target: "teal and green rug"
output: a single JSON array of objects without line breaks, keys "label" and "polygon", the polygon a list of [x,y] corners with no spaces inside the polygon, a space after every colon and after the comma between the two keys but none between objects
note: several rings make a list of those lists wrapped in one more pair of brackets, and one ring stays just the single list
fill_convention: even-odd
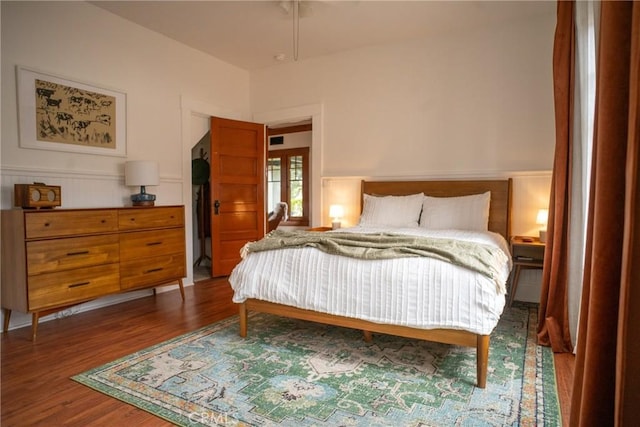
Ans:
[{"label": "teal and green rug", "polygon": [[78,382],[181,426],[216,425],[241,426],[424,426],[561,426],[552,351],[535,344],[537,309],[535,305],[517,304],[505,311],[491,339],[488,380],[486,389],[475,388],[476,363],[473,349],[376,334],[371,344],[364,342],[360,331],[260,314],[253,315],[249,322],[249,335],[245,340],[239,337],[237,316],[165,342],[73,377]]}]

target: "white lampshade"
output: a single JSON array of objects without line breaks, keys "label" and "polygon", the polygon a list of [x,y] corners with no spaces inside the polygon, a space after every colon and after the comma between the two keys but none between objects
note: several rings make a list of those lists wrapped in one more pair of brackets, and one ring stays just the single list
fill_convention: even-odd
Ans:
[{"label": "white lampshade", "polygon": [[330,205],[329,212],[329,216],[332,218],[336,219],[336,220],[344,216],[344,210],[342,205],[333,204],[335,205]]},{"label": "white lampshade", "polygon": [[335,205],[330,205],[329,212],[329,216],[333,219],[332,222],[332,227],[333,229],[337,229],[341,227],[341,224],[340,219],[344,214],[344,210],[342,205],[334,204]]},{"label": "white lampshade", "polygon": [[548,209],[540,209],[537,214],[536,220],[536,224],[543,225],[546,227],[548,220]]},{"label": "white lampshade", "polygon": [[548,209],[540,209],[537,214],[536,221],[537,225],[542,225],[542,227],[539,231],[539,239],[541,243],[546,243],[547,237],[547,231],[548,213]]},{"label": "white lampshade", "polygon": [[158,163],[154,161],[140,160],[134,161],[127,161],[125,165],[125,185],[130,186],[157,186],[159,182]]}]

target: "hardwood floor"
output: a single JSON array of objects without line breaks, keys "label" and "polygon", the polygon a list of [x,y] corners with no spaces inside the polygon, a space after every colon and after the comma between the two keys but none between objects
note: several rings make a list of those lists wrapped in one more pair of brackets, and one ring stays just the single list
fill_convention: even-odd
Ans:
[{"label": "hardwood floor", "polygon": [[[238,310],[231,301],[232,291],[226,279],[213,279],[185,288],[186,300],[183,304],[176,290],[40,324],[37,341],[33,343],[30,339],[31,327],[13,330],[1,336],[1,426],[79,426],[98,425],[165,426],[170,424],[148,413],[92,390],[71,380],[71,376],[168,339],[236,314]],[[563,412],[564,425],[568,425],[568,408],[573,370],[573,355],[555,355],[560,402]]]},{"label": "hardwood floor", "polygon": [[556,370],[556,379],[563,423],[563,426],[569,426],[569,419],[571,399],[571,392],[573,384],[574,367],[575,361],[575,356],[570,353],[556,353],[554,356],[554,362]]},{"label": "hardwood floor", "polygon": [[1,337],[1,426],[78,426],[101,425],[159,426],[171,424],[134,407],[92,390],[71,380],[71,376],[147,347],[238,313],[236,306],[231,303],[232,291],[226,280],[212,280],[185,288],[186,301],[182,303],[178,290],[167,292],[40,324],[36,343],[30,340],[31,327],[12,330]]}]

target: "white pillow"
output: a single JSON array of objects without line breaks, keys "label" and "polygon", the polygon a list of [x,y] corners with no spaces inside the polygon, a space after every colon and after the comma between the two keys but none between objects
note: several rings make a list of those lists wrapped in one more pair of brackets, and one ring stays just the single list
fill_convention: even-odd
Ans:
[{"label": "white pillow", "polygon": [[490,199],[490,191],[481,194],[456,197],[437,197],[425,196],[420,221],[420,226],[429,229],[453,229],[475,231],[488,231],[488,226]]},{"label": "white pillow", "polygon": [[380,226],[403,227],[419,227],[419,221],[424,196],[423,192],[411,195],[403,196],[375,196],[364,194],[363,210],[360,219],[359,225],[364,226]]}]

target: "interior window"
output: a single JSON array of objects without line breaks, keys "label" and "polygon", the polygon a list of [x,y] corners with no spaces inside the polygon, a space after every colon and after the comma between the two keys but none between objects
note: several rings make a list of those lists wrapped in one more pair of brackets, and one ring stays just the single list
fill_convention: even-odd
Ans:
[{"label": "interior window", "polygon": [[267,207],[268,212],[273,211],[276,204],[281,201],[287,203],[289,211],[288,221],[283,221],[282,225],[303,226],[309,226],[309,147],[292,149],[270,151],[268,160],[267,177],[268,186]]},{"label": "interior window", "polygon": [[272,212],[279,201],[280,203],[281,195],[281,169],[282,159],[279,157],[270,158],[268,159],[267,176],[267,211]]}]

